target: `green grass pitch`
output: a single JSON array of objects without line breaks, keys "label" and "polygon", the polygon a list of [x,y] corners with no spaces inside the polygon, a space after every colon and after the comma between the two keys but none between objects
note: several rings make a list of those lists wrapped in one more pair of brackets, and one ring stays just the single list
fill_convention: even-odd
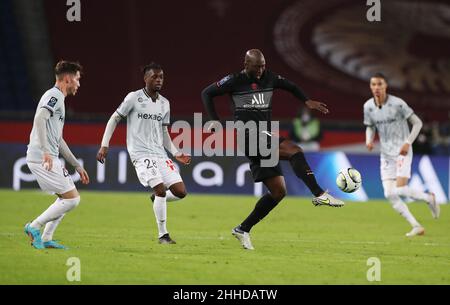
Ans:
[{"label": "green grass pitch", "polygon": [[[242,221],[253,208],[256,198],[249,196],[188,195],[183,201],[168,203],[168,228],[173,238],[177,241],[177,245],[158,245],[156,235],[156,225],[151,205],[146,193],[81,192],[81,205],[66,216],[55,235],[55,239],[70,247],[70,250],[34,250],[23,232],[23,225],[43,211],[55,198],[37,191],[18,191],[0,190],[0,284],[295,284],[450,284],[450,206],[442,206],[441,218],[434,221],[425,203],[412,203],[409,207],[426,229],[426,235],[408,239],[404,235],[411,227],[384,201],[372,201],[368,203],[348,203],[344,208],[314,207],[307,198],[287,197],[260,223],[251,232],[255,251],[245,251],[230,233],[231,229]],[[66,264],[69,257],[78,257],[81,263],[81,282],[70,282],[65,278],[69,268]],[[369,268],[366,261],[371,257],[378,257],[381,263],[381,282],[369,282],[366,275]]]}]

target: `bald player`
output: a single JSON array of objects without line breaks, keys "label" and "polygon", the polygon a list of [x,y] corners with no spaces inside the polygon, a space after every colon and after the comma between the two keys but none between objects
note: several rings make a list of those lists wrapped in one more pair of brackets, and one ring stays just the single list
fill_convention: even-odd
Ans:
[{"label": "bald player", "polygon": [[[267,122],[270,127],[272,108],[272,96],[275,89],[281,89],[292,93],[296,98],[305,103],[308,108],[320,111],[326,115],[329,111],[326,104],[309,99],[297,85],[277,74],[266,69],[266,63],[263,53],[257,49],[251,49],[245,53],[244,69],[237,73],[230,74],[205,88],[201,95],[204,106],[211,120],[219,121],[214,105],[214,97],[224,95],[230,95],[234,108],[234,120],[245,123],[251,121],[258,122]],[[232,234],[240,241],[244,249],[254,250],[251,242],[249,233],[253,226],[265,217],[286,195],[286,189],[284,177],[279,163],[272,167],[261,167],[262,156],[251,156],[246,150],[246,155],[250,161],[250,168],[254,182],[263,182],[269,192],[259,199],[254,209],[244,221],[232,230]],[[314,205],[326,205],[334,207],[341,207],[345,203],[336,199],[319,186],[306,160],[302,149],[290,140],[282,138],[277,138],[278,150],[280,159],[289,161],[295,174],[304,182],[314,196],[312,200]],[[268,140],[261,138],[276,137],[270,130],[261,130],[257,129],[258,141]],[[247,144],[255,145],[258,143],[249,143],[249,139],[246,139]],[[245,137],[249,138],[249,133],[245,131]]]},{"label": "bald player", "polygon": [[[387,90],[388,84],[385,76],[381,73],[375,73],[370,80],[370,87],[373,97],[365,102],[364,107],[364,123],[366,126],[366,146],[370,152],[374,146],[373,141],[377,130],[381,145],[380,166],[381,178],[384,190],[384,195],[390,202],[395,210],[408,221],[413,229],[405,235],[409,237],[425,234],[425,230],[421,224],[417,221],[404,202],[401,197],[408,197],[427,202],[433,217],[438,219],[440,212],[440,206],[436,201],[434,193],[427,193],[413,189],[408,186],[408,182],[411,175],[411,165],[413,156],[412,145],[418,134],[422,126],[422,122],[405,101],[395,96],[387,94]],[[413,126],[409,131],[408,122]]]},{"label": "bald player", "polygon": [[104,163],[107,156],[109,144],[111,138],[117,125],[123,118],[127,118],[127,148],[139,180],[143,186],[151,188],[154,193],[150,197],[153,203],[153,208],[158,228],[158,239],[160,244],[175,244],[167,229],[167,211],[166,202],[179,200],[185,197],[187,193],[181,177],[173,161],[167,155],[165,148],[180,162],[186,165],[190,163],[191,157],[180,152],[174,145],[167,130],[170,123],[170,102],[160,94],[164,80],[164,72],[160,64],[152,63],[143,68],[145,87],[136,91],[130,92],[108,121],[97,157],[98,162]]}]

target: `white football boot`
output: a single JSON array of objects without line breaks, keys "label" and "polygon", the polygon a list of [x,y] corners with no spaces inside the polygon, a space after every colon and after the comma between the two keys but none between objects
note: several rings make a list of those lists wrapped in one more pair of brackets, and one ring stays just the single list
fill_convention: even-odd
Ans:
[{"label": "white football boot", "polygon": [[244,249],[250,250],[254,250],[254,248],[252,245],[250,238],[250,234],[241,230],[237,227],[233,229],[232,230],[232,235],[236,237],[240,242]]},{"label": "white football boot", "polygon": [[318,197],[314,197],[312,200],[312,203],[316,206],[325,205],[333,207],[342,207],[346,204],[344,202],[335,198],[326,191],[322,195]]},{"label": "white football boot", "polygon": [[408,237],[411,237],[420,235],[424,235],[425,233],[425,229],[421,226],[415,226],[410,232],[406,233],[407,238]]}]

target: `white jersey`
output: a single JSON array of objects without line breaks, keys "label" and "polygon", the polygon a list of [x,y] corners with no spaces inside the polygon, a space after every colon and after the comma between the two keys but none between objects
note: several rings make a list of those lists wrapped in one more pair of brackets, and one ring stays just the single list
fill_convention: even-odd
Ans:
[{"label": "white jersey", "polygon": [[376,127],[380,139],[381,149],[381,154],[385,156],[398,156],[401,148],[410,134],[410,132],[407,120],[414,112],[402,99],[391,95],[387,95],[386,103],[382,107],[381,109],[377,107],[373,97],[364,103],[364,125],[369,126]]},{"label": "white jersey", "polygon": [[129,93],[116,111],[122,117],[127,119],[127,147],[131,160],[134,161],[144,157],[157,157],[164,158],[168,156],[163,145],[163,126],[170,124],[170,105],[168,100],[159,94],[155,102],[151,98],[147,93],[145,89],[140,90]]},{"label": "white jersey", "polygon": [[[62,137],[65,117],[65,106],[64,102],[65,98],[64,94],[57,88],[53,87],[44,93],[44,94],[41,98],[37,107],[36,114],[40,108],[44,108],[51,112],[51,116],[46,123],[47,145],[50,155],[56,159],[59,155],[59,145]],[[43,159],[43,153],[36,129],[34,124],[30,136],[30,140],[27,152],[27,161],[34,162],[41,162]]]}]

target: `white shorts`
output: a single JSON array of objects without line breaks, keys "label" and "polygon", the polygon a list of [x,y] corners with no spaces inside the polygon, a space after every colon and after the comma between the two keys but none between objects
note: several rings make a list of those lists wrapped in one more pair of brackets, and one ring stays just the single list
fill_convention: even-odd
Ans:
[{"label": "white shorts", "polygon": [[63,194],[75,189],[74,183],[70,175],[66,169],[62,165],[58,158],[54,158],[52,167],[51,171],[46,170],[41,163],[26,162],[30,170],[36,177],[38,183],[41,189],[46,192],[57,194]]},{"label": "white shorts", "polygon": [[149,186],[152,188],[162,183],[168,188],[176,183],[182,182],[182,179],[178,171],[176,166],[171,159],[167,158],[163,158],[151,157],[145,158],[145,157],[134,161],[133,163],[135,167],[138,178],[142,185],[146,187]]},{"label": "white shorts", "polygon": [[411,149],[406,156],[400,155],[396,157],[381,156],[380,161],[380,166],[381,180],[392,180],[392,179],[396,180],[397,177],[402,177],[411,178],[411,167],[413,155]]}]

